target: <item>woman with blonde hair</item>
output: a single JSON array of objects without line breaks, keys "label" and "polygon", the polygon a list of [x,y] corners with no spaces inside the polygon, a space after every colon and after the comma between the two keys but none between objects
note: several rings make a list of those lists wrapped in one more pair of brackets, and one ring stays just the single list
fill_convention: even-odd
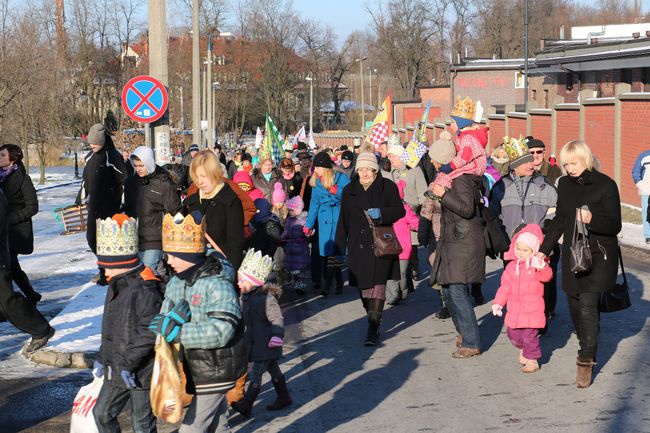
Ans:
[{"label": "woman with blonde hair", "polygon": [[[588,388],[592,381],[592,370],[595,363],[599,328],[599,302],[602,293],[612,289],[615,284],[618,271],[618,257],[619,253],[617,235],[621,229],[621,206],[618,188],[614,180],[597,170],[594,164],[594,158],[588,145],[582,141],[571,141],[562,148],[560,155],[561,164],[567,175],[560,178],[558,185],[558,198],[556,215],[547,230],[546,236],[540,248],[540,257],[550,254],[555,245],[563,234],[564,242],[562,246],[562,287],[567,295],[570,314],[577,336],[580,348],[578,352],[576,382],[578,388]],[[592,266],[590,271],[575,274],[570,269],[570,249],[575,228],[579,233],[587,237],[592,256]]]},{"label": "woman with blonde hair", "polygon": [[197,185],[199,192],[187,197],[185,204],[188,213],[198,210],[204,215],[206,222],[206,233],[222,251],[235,270],[239,267],[243,258],[243,246],[244,242],[243,229],[244,214],[241,200],[229,185],[225,182],[221,163],[216,155],[210,149],[199,152],[193,159],[189,170],[193,183]]},{"label": "woman with blonde hair", "polygon": [[[318,222],[319,250],[319,255],[327,260],[325,275],[325,284],[322,288],[321,295],[328,296],[334,277],[336,277],[336,293],[342,293],[343,281],[340,265],[335,257],[334,242],[341,204],[341,198],[344,187],[350,183],[349,178],[341,173],[334,172],[331,157],[325,152],[321,152],[316,155],[313,162],[314,172],[309,181],[312,188],[309,210],[304,229],[306,235],[311,236],[316,222]],[[343,250],[340,254],[346,254]]]}]

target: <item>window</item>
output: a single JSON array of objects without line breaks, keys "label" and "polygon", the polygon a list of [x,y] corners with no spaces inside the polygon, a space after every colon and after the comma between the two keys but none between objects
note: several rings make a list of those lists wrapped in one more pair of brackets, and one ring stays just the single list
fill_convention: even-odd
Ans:
[{"label": "window", "polygon": [[542,92],[544,92],[543,99],[543,108],[549,108],[549,93],[548,89],[546,89]]},{"label": "window", "polygon": [[515,88],[517,89],[521,89],[525,87],[525,75],[522,71],[517,71],[514,78],[515,80]]},{"label": "window", "polygon": [[646,92],[650,92],[650,67],[645,67],[647,68],[643,68],[642,74],[643,78],[643,91]]}]

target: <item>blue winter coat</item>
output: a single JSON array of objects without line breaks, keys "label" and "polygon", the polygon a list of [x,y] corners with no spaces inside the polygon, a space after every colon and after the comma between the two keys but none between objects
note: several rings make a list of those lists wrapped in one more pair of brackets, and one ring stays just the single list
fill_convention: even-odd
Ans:
[{"label": "blue winter coat", "polygon": [[309,228],[313,228],[317,219],[318,221],[319,251],[320,256],[323,257],[335,255],[334,241],[340,212],[342,194],[344,187],[350,183],[349,178],[343,174],[335,172],[334,183],[338,188],[336,194],[333,194],[323,187],[319,179],[316,180],[316,186],[312,188],[312,192],[307,220],[305,226]]}]

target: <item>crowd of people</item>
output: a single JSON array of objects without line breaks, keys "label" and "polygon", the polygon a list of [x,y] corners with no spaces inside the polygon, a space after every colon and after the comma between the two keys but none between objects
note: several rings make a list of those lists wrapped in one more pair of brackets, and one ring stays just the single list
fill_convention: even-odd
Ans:
[{"label": "crowd of people", "polygon": [[[474,122],[474,103],[468,98],[456,101],[449,132],[442,132],[414,166],[407,164],[405,144],[387,134],[374,146],[369,143],[316,150],[300,142],[276,161],[266,149],[251,147],[201,149],[193,143],[179,164],[157,166],[151,149],[139,146],[124,159],[101,124],[94,125],[87,136],[89,151],[77,203],[88,206],[88,244],[97,257],[96,283],[109,286],[105,303],[101,350],[92,374],[106,379],[93,413],[100,432],[116,431],[117,415],[131,397],[133,431],[156,431],[148,397],[156,335],[182,347],[188,392],[194,395],[179,432],[227,431],[227,392],[247,374],[248,387],[230,407],[249,418],[265,372],[269,372],[278,397],[268,410],[279,410],[293,403],[280,364],[284,334],[283,317],[278,301],[284,289],[302,297],[310,291],[324,298],[350,287],[358,293],[368,324],[363,345],[378,345],[384,306],[399,304],[411,294],[424,266],[418,262],[418,251],[426,250],[431,286],[440,290],[439,318],[451,317],[457,333],[453,359],[479,356],[483,348],[474,306],[486,302],[480,285],[485,281],[486,254],[499,254],[505,269],[491,311],[502,317],[524,373],[539,371],[540,340],[556,310],[558,265],[562,264],[561,282],[580,347],[576,362],[576,386],[589,388],[597,353],[600,295],[615,286],[619,252],[617,236],[621,228],[621,207],[617,184],[599,170],[587,143],[573,140],[562,147],[558,164],[547,159],[546,143],[536,138],[509,138],[489,156],[486,151],[487,128]],[[27,354],[45,345],[54,332],[35,307],[40,296],[33,290],[16,257],[32,250],[31,218],[39,209],[34,190],[21,164],[22,154],[16,145],[0,146],[0,212],[9,242],[3,250],[2,308],[14,325],[33,335]],[[575,230],[589,241],[593,262],[591,272],[571,273],[569,247]],[[494,252],[485,228],[487,211],[496,217],[507,247]],[[382,241],[396,241],[399,252],[385,253]],[[10,290],[12,279],[25,296]]]}]

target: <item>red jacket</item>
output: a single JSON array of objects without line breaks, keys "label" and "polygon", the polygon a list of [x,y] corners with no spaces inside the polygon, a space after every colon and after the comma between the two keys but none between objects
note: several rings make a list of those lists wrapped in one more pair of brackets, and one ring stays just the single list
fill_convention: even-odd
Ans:
[{"label": "red jacket", "polygon": [[512,260],[507,265],[502,275],[501,284],[492,303],[503,306],[507,305],[507,312],[505,318],[505,325],[510,328],[534,328],[539,329],[545,326],[546,320],[544,312],[545,308],[543,296],[544,290],[543,282],[548,282],[552,277],[552,271],[548,263],[540,271],[525,261],[519,261],[519,275],[517,275],[517,261],[514,251],[517,239],[523,232],[529,232],[537,236],[541,243],[543,237],[540,227],[534,224],[529,224],[514,237],[509,250],[503,257],[507,260]]}]

